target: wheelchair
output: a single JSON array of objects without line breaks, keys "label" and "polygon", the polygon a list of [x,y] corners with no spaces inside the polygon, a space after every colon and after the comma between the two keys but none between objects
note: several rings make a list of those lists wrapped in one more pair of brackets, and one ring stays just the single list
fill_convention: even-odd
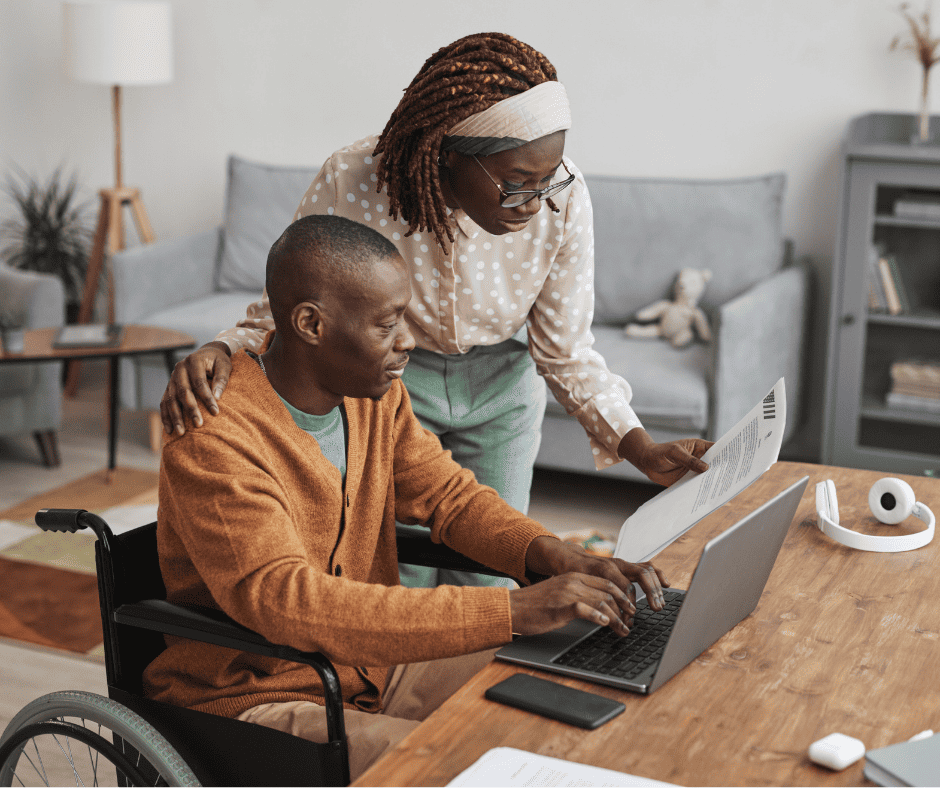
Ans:
[{"label": "wheelchair", "polygon": [[[82,691],[57,691],[32,701],[15,715],[0,738],[0,785],[25,784],[211,785],[348,785],[350,779],[340,683],[332,663],[322,654],[274,644],[215,609],[169,604],[159,568],[155,522],[116,536],[102,518],[84,510],[44,509],[36,513],[36,523],[42,530],[74,533],[88,527],[96,534],[95,553],[109,698]],[[142,696],[142,672],[165,648],[164,633],[313,666],[323,681],[329,741],[317,744],[264,726],[161,703]],[[398,549],[401,562],[500,576],[496,572],[430,540],[430,536],[399,528]]]}]

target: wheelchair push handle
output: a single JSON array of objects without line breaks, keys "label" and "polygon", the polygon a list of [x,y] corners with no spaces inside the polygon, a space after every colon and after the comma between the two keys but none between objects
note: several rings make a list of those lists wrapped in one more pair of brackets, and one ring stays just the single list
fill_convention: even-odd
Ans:
[{"label": "wheelchair push handle", "polygon": [[81,522],[80,515],[85,514],[87,510],[75,509],[43,509],[38,511],[35,516],[36,525],[45,531],[53,531],[74,533],[88,527],[87,523]]},{"label": "wheelchair push handle", "polygon": [[90,527],[96,534],[99,539],[107,543],[113,535],[111,529],[103,519],[83,509],[40,509],[35,516],[35,522],[42,530],[73,533]]}]

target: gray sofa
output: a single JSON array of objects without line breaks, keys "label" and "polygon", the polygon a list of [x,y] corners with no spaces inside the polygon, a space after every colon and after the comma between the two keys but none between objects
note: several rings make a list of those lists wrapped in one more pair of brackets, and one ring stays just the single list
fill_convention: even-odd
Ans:
[{"label": "gray sofa", "polygon": [[[781,376],[786,377],[788,417],[785,438],[791,435],[799,419],[808,292],[807,266],[794,264],[780,226],[785,176],[774,174],[760,177],[721,181],[686,181],[587,176],[595,217],[595,311],[593,327],[597,347],[613,370],[631,382],[634,407],[647,430],[657,441],[693,436],[715,438],[734,425]],[[185,331],[203,344],[244,316],[247,304],[263,291],[266,251],[290,220],[317,168],[265,166],[230,156],[223,227],[193,236],[125,250],[113,256],[117,322],[154,324]],[[626,338],[622,328],[639,309],[670,294],[676,271],[687,266],[710,269],[713,274],[700,304],[709,316],[715,339],[676,351],[666,341]],[[593,458],[583,429],[549,394],[537,466],[595,474]],[[156,410],[168,376],[159,358],[123,360],[121,397],[123,407]],[[620,462],[602,473],[645,480],[631,465]]]},{"label": "gray sofa", "polygon": [[[749,411],[780,377],[785,377],[788,413],[784,441],[792,436],[800,420],[809,295],[809,266],[793,262],[791,245],[781,235],[785,175],[773,174],[759,177],[727,180],[683,180],[587,177],[594,211],[595,241],[595,312],[592,325],[596,349],[604,356],[610,369],[629,381],[634,394],[631,403],[648,432],[659,442],[693,436],[714,439],[721,436]],[[698,342],[678,350],[663,340],[624,337],[623,328],[640,309],[660,299],[671,299],[675,274],[683,267],[708,268],[713,273],[699,304],[709,317],[713,338],[710,344]],[[595,464],[581,427],[549,395],[537,466],[569,471],[594,472]],[[602,472],[638,480],[646,478],[625,461]]]},{"label": "gray sofa", "polygon": [[[45,464],[50,467],[60,465],[56,431],[61,427],[62,404],[61,363],[27,363],[0,364],[0,435],[33,434]],[[0,311],[21,312],[25,317],[25,328],[31,329],[61,326],[65,323],[65,301],[64,288],[60,279],[51,275],[18,270],[0,263]]]}]

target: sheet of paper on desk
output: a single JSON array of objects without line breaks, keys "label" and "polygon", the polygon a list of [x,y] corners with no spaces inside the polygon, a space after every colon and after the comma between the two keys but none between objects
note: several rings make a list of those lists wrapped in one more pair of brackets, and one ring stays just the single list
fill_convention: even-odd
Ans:
[{"label": "sheet of paper on desk", "polygon": [[742,491],[777,461],[784,431],[786,412],[784,379],[782,377],[760,402],[702,456],[710,467],[702,474],[689,472],[676,483],[645,503],[625,521],[621,528],[614,556],[630,562],[648,561],[707,515]]},{"label": "sheet of paper on desk", "polygon": [[504,786],[508,788],[515,786],[668,786],[672,784],[634,776],[611,770],[558,759],[512,748],[500,747],[490,750],[450,782],[447,786]]}]

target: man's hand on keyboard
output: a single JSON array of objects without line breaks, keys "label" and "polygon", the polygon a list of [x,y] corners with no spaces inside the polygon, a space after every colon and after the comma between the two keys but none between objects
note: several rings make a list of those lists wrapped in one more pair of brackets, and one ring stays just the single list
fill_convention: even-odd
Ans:
[{"label": "man's hand on keyboard", "polygon": [[579,547],[548,537],[538,537],[530,544],[526,556],[526,565],[529,572],[550,576],[548,580],[510,592],[513,631],[520,634],[536,634],[549,631],[579,618],[610,626],[615,631],[623,635],[628,634],[636,608],[633,583],[637,581],[646,594],[652,609],[661,610],[664,605],[661,587],[670,585],[664,575],[649,563],[633,564],[617,559],[594,556]]}]

